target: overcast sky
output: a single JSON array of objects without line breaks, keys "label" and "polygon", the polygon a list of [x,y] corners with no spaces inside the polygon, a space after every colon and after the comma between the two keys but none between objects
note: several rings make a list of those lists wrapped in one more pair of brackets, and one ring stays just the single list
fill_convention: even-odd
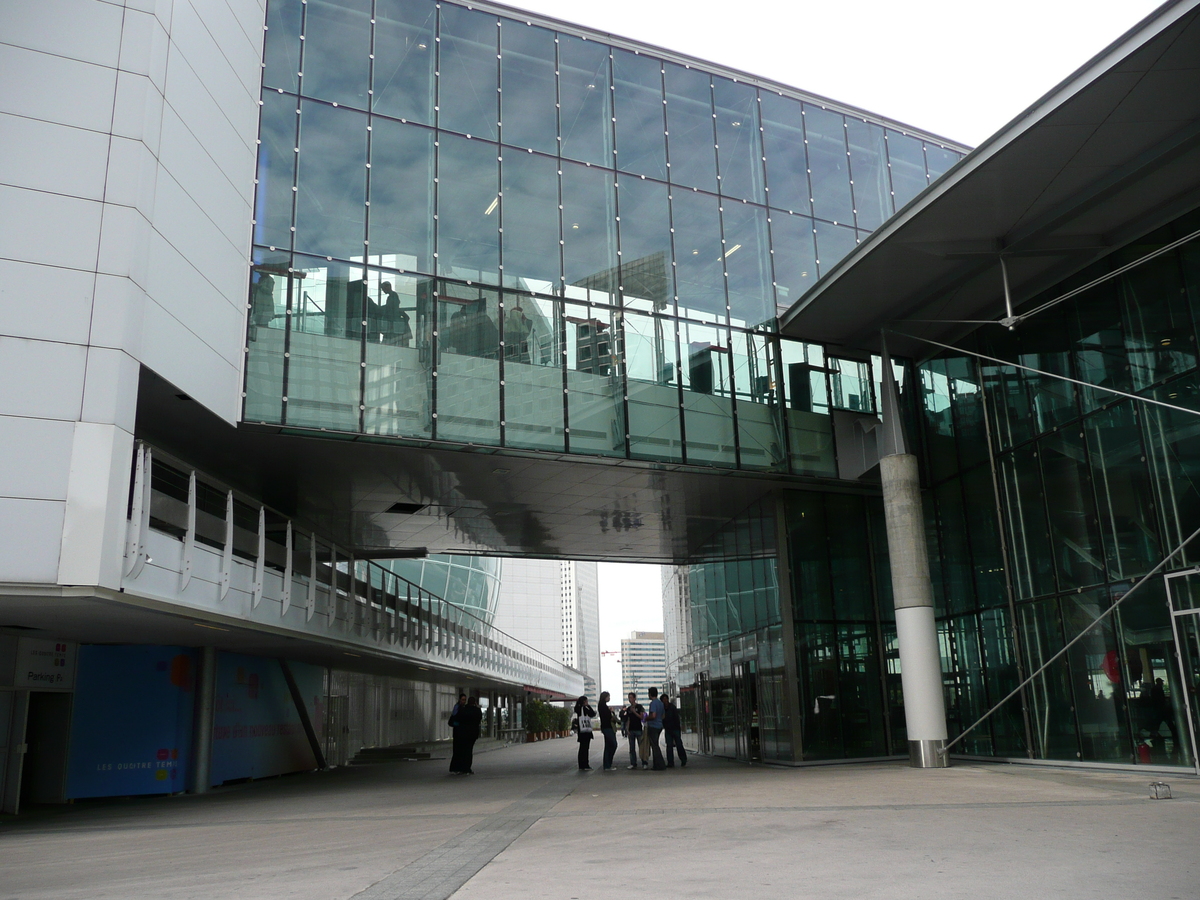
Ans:
[{"label": "overcast sky", "polygon": [[510,0],[509,5],[660,46],[759,75],[877,113],[971,146],[982,142],[1158,6],[1153,0],[873,0],[743,0],[732,5],[697,0]]},{"label": "overcast sky", "polygon": [[[906,3],[895,0],[746,0],[730,5],[681,0],[512,0],[509,5],[649,43],[772,79],[861,108],[971,146],[977,146],[1160,5],[1152,0],[922,0]],[[615,652],[631,630],[662,630],[660,573],[657,566],[600,564],[601,646]],[[618,696],[621,672],[615,656],[605,656],[602,665],[602,686]]]}]

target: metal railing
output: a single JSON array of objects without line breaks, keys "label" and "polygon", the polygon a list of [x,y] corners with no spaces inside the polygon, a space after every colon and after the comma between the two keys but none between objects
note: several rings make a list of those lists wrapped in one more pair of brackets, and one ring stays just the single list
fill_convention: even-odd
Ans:
[{"label": "metal railing", "polygon": [[151,530],[168,533],[183,542],[179,589],[181,594],[190,586],[198,553],[219,553],[218,601],[225,601],[231,590],[235,565],[253,567],[250,590],[252,611],[259,606],[265,595],[268,570],[278,574],[281,619],[294,608],[303,610],[303,620],[332,634],[355,635],[379,646],[423,654],[452,665],[479,670],[528,686],[568,678],[574,673],[560,663],[503,632],[469,610],[451,603],[374,561],[362,560],[312,532],[295,528],[292,520],[142,442],[135,450],[124,573],[126,580],[135,581],[148,563],[147,538]]}]

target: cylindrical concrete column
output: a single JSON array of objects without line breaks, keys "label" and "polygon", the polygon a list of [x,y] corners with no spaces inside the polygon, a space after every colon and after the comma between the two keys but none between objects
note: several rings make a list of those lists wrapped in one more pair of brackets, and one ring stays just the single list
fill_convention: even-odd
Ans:
[{"label": "cylindrical concrete column", "polygon": [[201,652],[195,687],[195,710],[193,728],[193,793],[205,793],[210,787],[212,735],[214,723],[217,652],[216,647],[203,647]]},{"label": "cylindrical concrete column", "polygon": [[901,453],[883,457],[880,461],[883,497],[896,619],[910,763],[915,768],[947,767],[948,760],[943,751],[947,735],[940,657],[925,536],[917,459],[912,454]]}]

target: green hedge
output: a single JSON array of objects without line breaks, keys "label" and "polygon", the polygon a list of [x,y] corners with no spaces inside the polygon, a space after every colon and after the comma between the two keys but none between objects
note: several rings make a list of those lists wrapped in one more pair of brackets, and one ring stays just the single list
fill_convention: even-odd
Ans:
[{"label": "green hedge", "polygon": [[541,700],[531,699],[526,704],[524,715],[527,733],[533,733],[565,731],[569,729],[572,714],[571,710],[550,704]]}]

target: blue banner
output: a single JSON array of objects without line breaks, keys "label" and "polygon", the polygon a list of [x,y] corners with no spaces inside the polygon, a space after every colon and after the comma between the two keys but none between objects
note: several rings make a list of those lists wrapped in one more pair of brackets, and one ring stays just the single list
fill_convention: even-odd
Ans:
[{"label": "blue banner", "polygon": [[169,793],[186,790],[189,771],[196,663],[193,649],[165,646],[84,646],[80,646],[73,711],[66,797],[73,798]]}]

